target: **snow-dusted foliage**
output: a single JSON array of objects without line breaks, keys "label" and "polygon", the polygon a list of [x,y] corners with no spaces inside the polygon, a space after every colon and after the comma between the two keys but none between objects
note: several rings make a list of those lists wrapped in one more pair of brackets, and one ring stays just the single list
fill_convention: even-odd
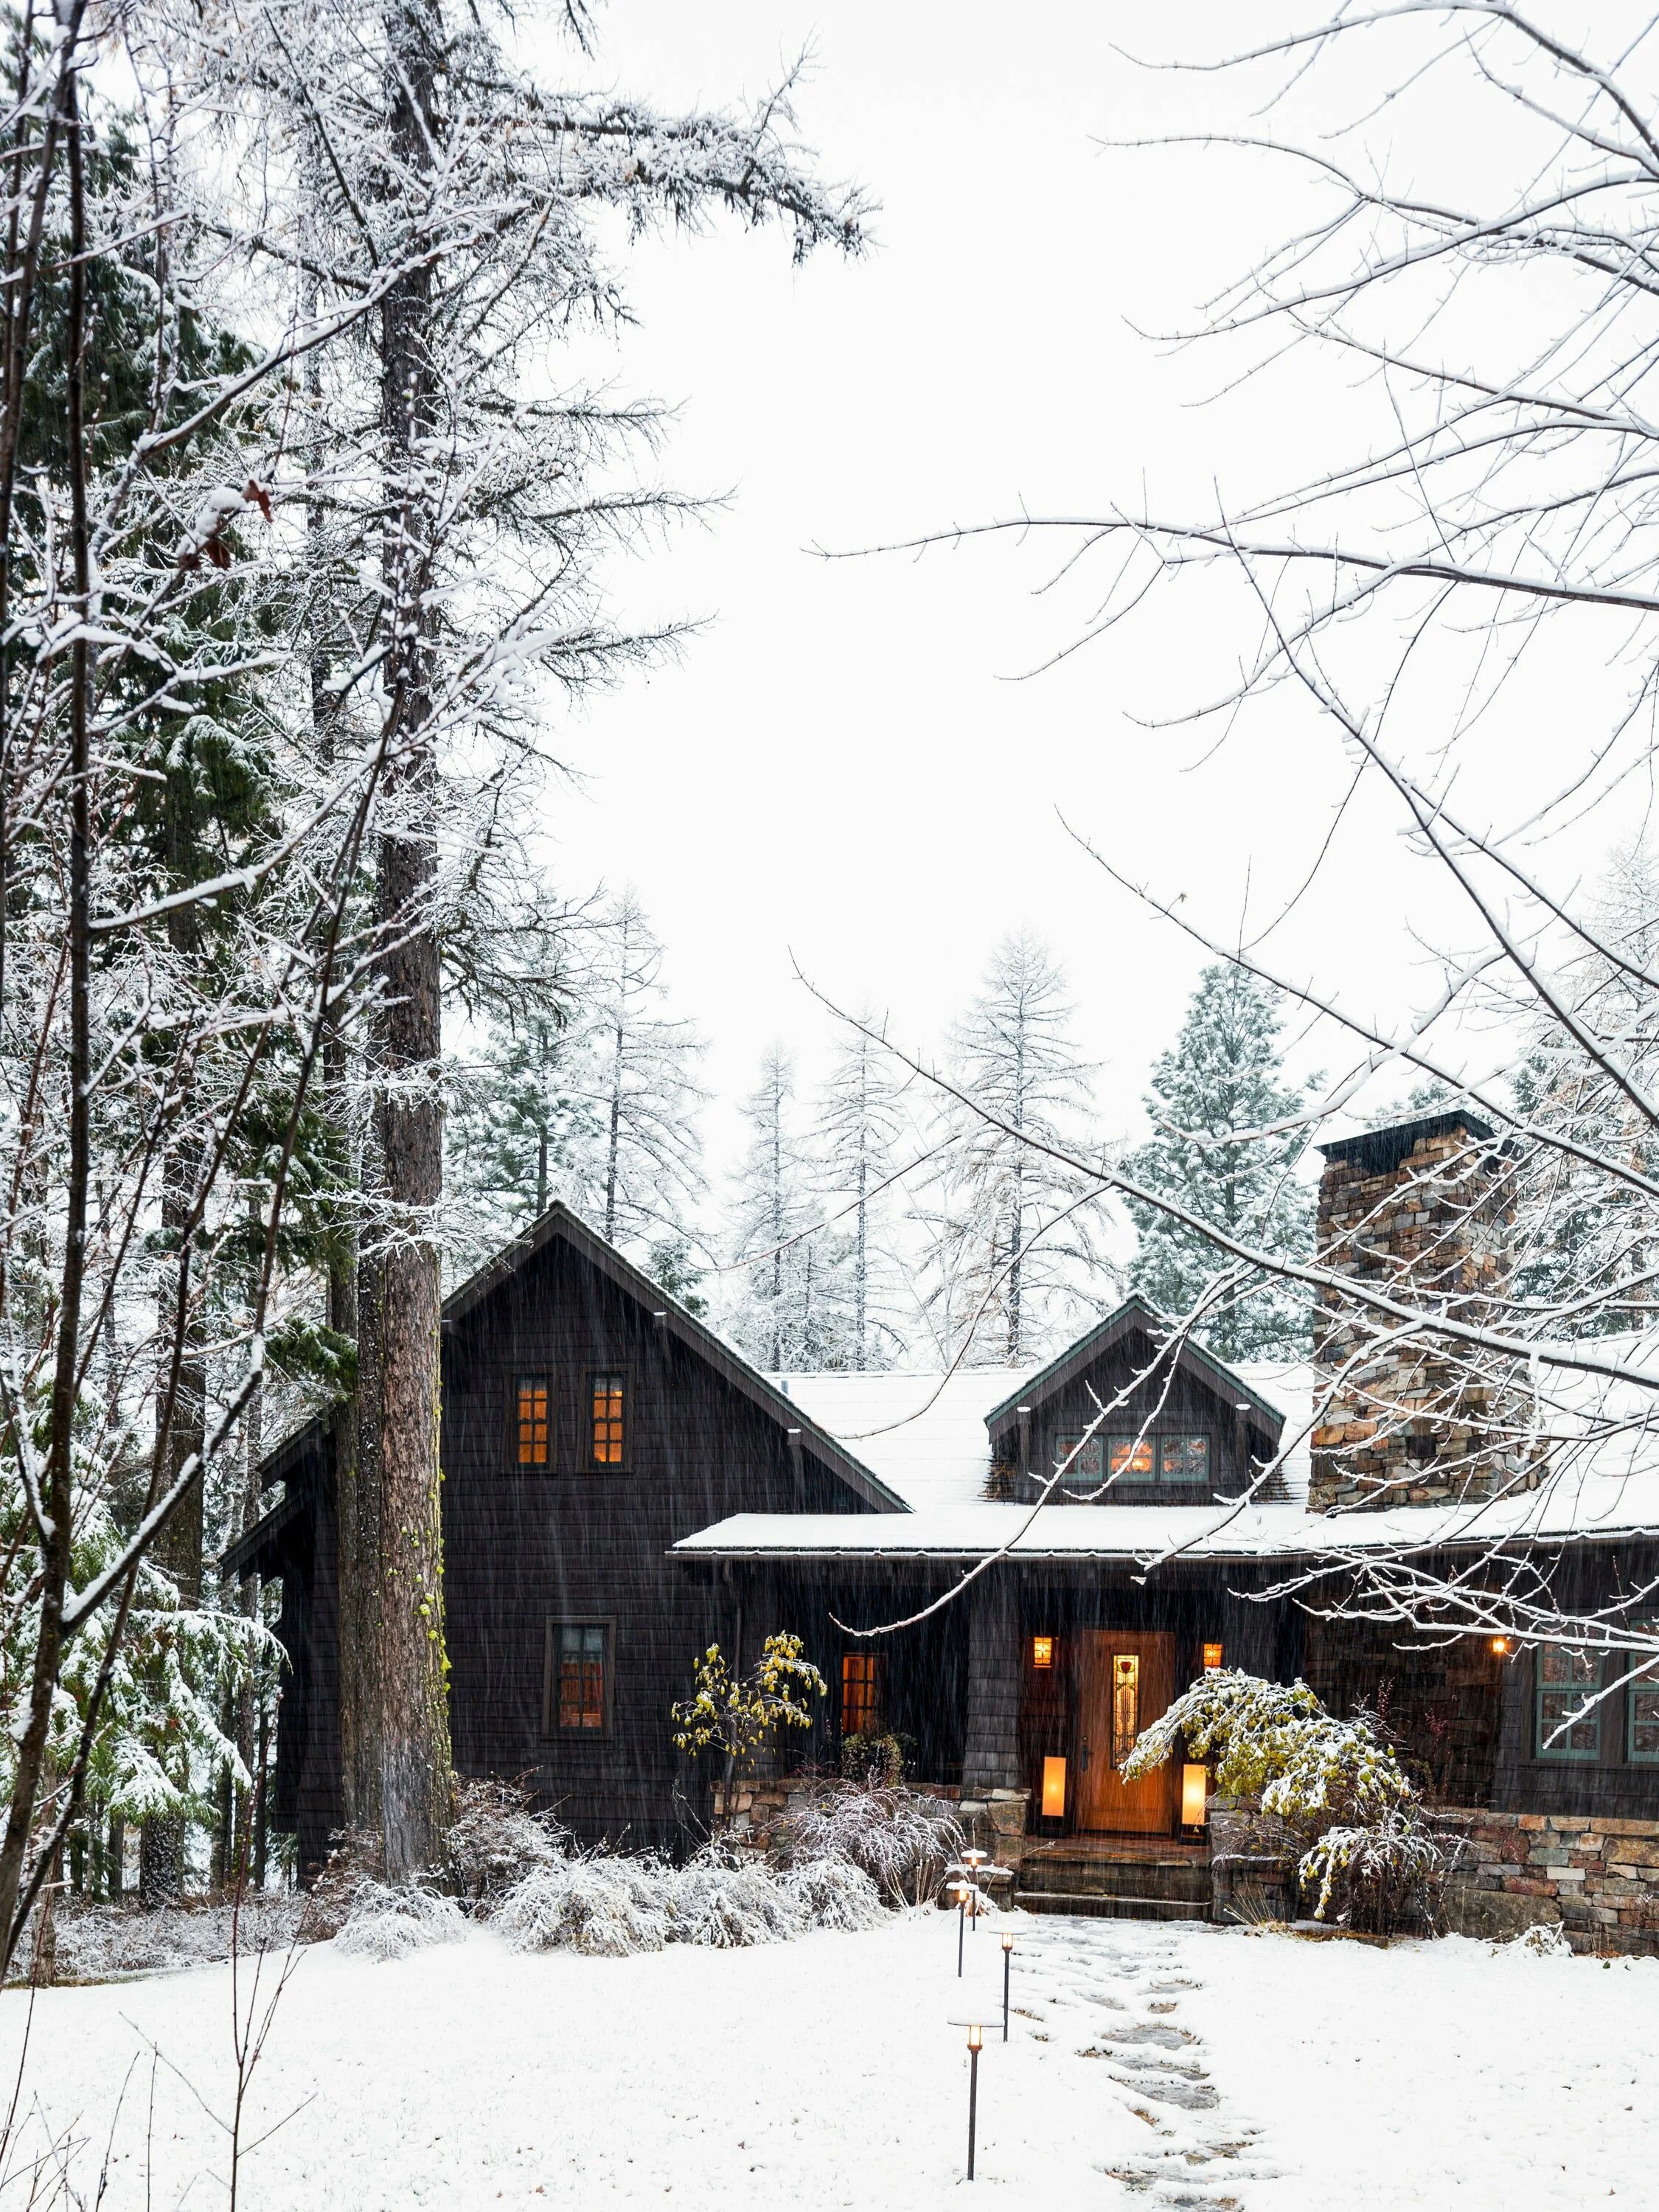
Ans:
[{"label": "snow-dusted foliage", "polygon": [[669,1887],[672,1940],[718,1948],[740,1948],[782,1941],[804,1931],[807,1924],[802,1899],[760,1861],[741,1862],[717,1844],[708,1846],[678,1871]]},{"label": "snow-dusted foliage", "polygon": [[810,1793],[787,1812],[775,1831],[775,1847],[791,1869],[840,1859],[862,1870],[891,1904],[915,1905],[932,1902],[965,1839],[953,1806],[909,1790],[872,1784],[833,1781]]},{"label": "snow-dusted foliage", "polygon": [[[248,1894],[238,1910],[223,1901],[193,1908],[143,1909],[136,1905],[87,1905],[66,1897],[56,1905],[56,1978],[61,1982],[90,1982],[228,1960],[234,1947],[242,1956],[282,1948],[310,1937],[309,1899],[289,1893]],[[27,1942],[20,1949],[13,1971],[20,1978],[27,1978]]]},{"label": "snow-dusted foliage", "polygon": [[[1285,1081],[1279,1062],[1280,997],[1236,964],[1218,963],[1204,969],[1176,1042],[1154,1065],[1146,1104],[1154,1134],[1124,1165],[1137,1183],[1176,1202],[1185,1215],[1291,1260],[1307,1259],[1314,1243],[1312,1192],[1295,1171],[1307,1139],[1295,1118],[1304,1102],[1304,1090]],[[1225,1360],[1293,1356],[1304,1352],[1309,1332],[1307,1296],[1258,1273],[1217,1289],[1230,1264],[1202,1231],[1157,1208],[1132,1200],[1128,1206],[1139,1236],[1130,1281],[1164,1313],[1181,1317],[1203,1308],[1198,1334]],[[1283,1133],[1268,1139],[1261,1133],[1281,1125]]]},{"label": "snow-dusted foliage", "polygon": [[848,1858],[835,1856],[805,1860],[784,1869],[778,1885],[809,1926],[851,1931],[868,1930],[880,1924],[887,1915],[881,1893],[869,1873]]},{"label": "snow-dusted foliage", "polygon": [[1335,1917],[1385,1932],[1408,1921],[1428,1919],[1432,1886],[1445,1869],[1445,1853],[1424,1819],[1419,1794],[1370,1715],[1360,1711],[1345,1721],[1328,1715],[1307,1684],[1278,1685],[1234,1669],[1200,1676],[1139,1738],[1121,1770],[1129,1780],[1164,1765],[1184,1741],[1188,1753],[1209,1761],[1223,1793],[1258,1802],[1261,1812],[1279,1820],[1299,1845],[1297,1875],[1304,1888],[1318,1887],[1315,1917]]},{"label": "snow-dusted foliage", "polygon": [[402,1958],[437,1945],[459,1940],[465,1929],[465,1920],[455,1899],[422,1881],[391,1886],[361,1875],[351,1892],[345,1922],[336,1940],[339,1948],[349,1954],[386,1961]]},{"label": "snow-dusted foliage", "polygon": [[560,1861],[569,1851],[570,1833],[549,1816],[530,1812],[528,1793],[516,1785],[491,1779],[463,1782],[459,1787],[460,1810],[449,1832],[448,1847],[451,1868],[465,1894],[478,1901],[502,1894],[535,1871]]},{"label": "snow-dusted foliage", "polygon": [[1562,1923],[1540,1922],[1534,1923],[1505,1942],[1493,1947],[1494,1950],[1540,1958],[1571,1960],[1576,1955]]},{"label": "snow-dusted foliage", "polygon": [[532,1869],[505,1894],[491,1915],[492,1924],[514,1949],[529,1952],[566,1948],[595,1956],[617,1957],[659,1949],[672,1938],[669,1895],[678,1878],[677,1870],[654,1858],[599,1855],[559,1856]]}]

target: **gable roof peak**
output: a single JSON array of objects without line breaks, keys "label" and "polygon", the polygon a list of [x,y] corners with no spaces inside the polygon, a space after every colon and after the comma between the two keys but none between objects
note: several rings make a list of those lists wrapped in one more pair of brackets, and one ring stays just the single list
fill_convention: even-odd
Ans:
[{"label": "gable roof peak", "polygon": [[[1028,1411],[1072,1380],[1093,1360],[1137,1328],[1151,1337],[1161,1351],[1179,1327],[1138,1291],[1131,1291],[1115,1310],[1084,1334],[986,1415],[987,1430],[992,1437],[1022,1409]],[[1188,1334],[1176,1344],[1174,1355],[1176,1365],[1186,1367],[1218,1395],[1227,1396],[1235,1407],[1255,1411],[1277,1437],[1284,1425],[1285,1413],[1236,1371]]]}]

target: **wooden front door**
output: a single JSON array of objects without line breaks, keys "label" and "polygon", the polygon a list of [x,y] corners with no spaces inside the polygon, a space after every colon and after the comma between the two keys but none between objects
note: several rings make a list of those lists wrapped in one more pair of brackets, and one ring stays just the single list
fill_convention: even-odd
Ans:
[{"label": "wooden front door", "polygon": [[1167,1632],[1085,1631],[1080,1640],[1078,1826],[1085,1829],[1146,1834],[1173,1832],[1175,1767],[1170,1764],[1135,1782],[1124,1782],[1116,1769],[1140,1732],[1166,1711],[1175,1694],[1175,1638]]}]

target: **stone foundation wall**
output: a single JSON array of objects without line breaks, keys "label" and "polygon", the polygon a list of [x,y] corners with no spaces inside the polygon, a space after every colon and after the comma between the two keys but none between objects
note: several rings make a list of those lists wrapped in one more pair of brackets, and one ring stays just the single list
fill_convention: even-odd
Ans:
[{"label": "stone foundation wall", "polygon": [[1611,1820],[1571,1815],[1454,1811],[1434,1815],[1437,1826],[1451,1832],[1464,1846],[1444,1892],[1443,1922],[1448,1932],[1506,1939],[1538,1923],[1560,1923],[1576,1951],[1659,1954],[1659,1822]]}]

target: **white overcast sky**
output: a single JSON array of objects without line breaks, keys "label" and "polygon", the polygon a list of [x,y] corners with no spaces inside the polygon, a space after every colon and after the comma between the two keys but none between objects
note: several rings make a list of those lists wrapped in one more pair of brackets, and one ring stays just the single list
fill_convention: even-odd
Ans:
[{"label": "white overcast sky", "polygon": [[[729,1102],[775,1036],[796,1043],[810,1078],[827,1025],[791,974],[792,955],[830,994],[890,1010],[896,1036],[929,1042],[969,994],[997,936],[1027,923],[1051,939],[1068,969],[1083,1039],[1101,1060],[1108,1130],[1131,1128],[1150,1059],[1174,1034],[1198,956],[1102,875],[1066,836],[1060,815],[1223,929],[1283,897],[1325,834],[1342,766],[1328,738],[1291,726],[1194,769],[1210,738],[1145,727],[1224,675],[1231,644],[1189,630],[1195,602],[1160,599],[1121,638],[1027,682],[1021,674],[1069,638],[1093,601],[1087,591],[1035,597],[1048,559],[1013,544],[827,564],[812,555],[1018,511],[1091,512],[1146,494],[1170,508],[1243,495],[1297,460],[1317,410],[1340,415],[1343,392],[1284,380],[1209,406],[1220,362],[1149,336],[1193,322],[1205,295],[1296,221],[1295,198],[1258,165],[1206,153],[1122,152],[1102,142],[1195,128],[1225,111],[1215,79],[1146,71],[1114,50],[1120,40],[1156,41],[1160,14],[1083,3],[1014,10],[975,0],[614,0],[586,77],[671,107],[756,94],[802,46],[816,54],[799,118],[828,177],[858,179],[881,204],[870,256],[792,269],[781,233],[645,243],[626,264],[637,325],[614,349],[617,386],[679,407],[664,475],[685,489],[730,492],[726,508],[618,577],[618,598],[635,614],[706,617],[681,659],[585,708],[558,737],[584,784],[551,794],[545,834],[565,884],[633,881],[668,945],[675,1001],[713,1040],[705,1079]],[[1281,959],[1383,1010],[1429,989],[1415,928],[1437,925],[1391,819],[1346,826],[1339,890],[1307,902],[1276,941]],[[1231,9],[1182,11],[1185,51],[1222,52]],[[715,1167],[730,1151],[729,1107],[709,1118]]]}]

